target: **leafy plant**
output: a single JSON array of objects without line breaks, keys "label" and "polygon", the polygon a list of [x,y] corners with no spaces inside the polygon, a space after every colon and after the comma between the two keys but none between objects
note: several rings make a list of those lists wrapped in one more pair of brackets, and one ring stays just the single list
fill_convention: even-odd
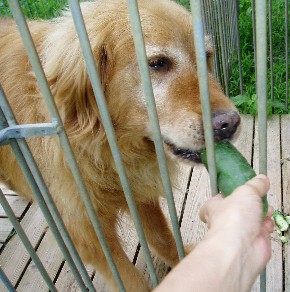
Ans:
[{"label": "leafy plant", "polygon": [[[67,5],[68,1],[66,0],[54,0],[56,1],[50,0],[20,0],[20,4],[23,12],[26,17],[32,19],[48,19],[56,17],[60,15],[60,11]],[[3,0],[1,1],[0,2],[0,16],[12,16],[7,0]]]},{"label": "leafy plant", "polygon": [[[254,115],[257,114],[258,108],[258,103],[257,96],[256,94],[252,94],[251,96],[242,95],[238,95],[234,97],[231,98],[231,99],[240,111],[243,114],[250,114]],[[286,107],[285,104],[278,100],[268,100],[267,103],[267,113],[268,115],[272,115],[274,113],[282,113],[286,111]]]}]

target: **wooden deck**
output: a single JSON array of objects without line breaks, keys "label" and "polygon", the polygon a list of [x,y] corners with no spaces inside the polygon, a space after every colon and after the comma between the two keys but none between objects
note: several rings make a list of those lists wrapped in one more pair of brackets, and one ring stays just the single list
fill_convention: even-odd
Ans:
[{"label": "wooden deck", "polygon": [[[52,235],[37,205],[28,203],[16,194],[8,190],[3,189],[9,202],[41,259],[48,272],[56,284],[58,291],[78,291],[77,285],[60,251],[52,239]],[[290,115],[270,117],[268,124],[268,174],[272,184],[268,197],[269,203],[276,209],[282,209],[286,213],[290,213],[290,161],[285,158],[290,158]],[[208,176],[206,170],[200,166],[192,169],[182,166],[181,168],[179,184],[175,191],[176,206],[181,222],[181,231],[185,243],[199,242],[203,237],[206,231],[205,225],[199,219],[197,214],[200,207],[210,195]],[[17,235],[13,234],[13,229],[3,210],[0,205],[0,265],[18,291],[48,291],[46,286]],[[271,292],[290,291],[290,243],[282,245],[274,233],[272,239],[273,256],[267,267],[267,291]],[[258,161],[257,128],[254,118],[246,115],[243,119],[241,133],[236,145],[249,161],[253,161],[254,168],[258,169]],[[138,255],[138,240],[136,234],[133,230],[131,221],[124,217],[124,223],[120,228],[120,233],[124,240],[124,248],[132,260],[137,257],[136,266],[149,278],[141,251]],[[88,267],[89,272],[96,287],[97,291],[106,291],[105,286],[98,274]],[[160,279],[167,273],[167,267],[161,263],[158,259],[154,258],[154,262]],[[251,291],[259,291],[258,280]],[[0,280],[0,291],[6,291],[6,289]],[[163,201],[164,211],[168,215],[166,205]]]}]

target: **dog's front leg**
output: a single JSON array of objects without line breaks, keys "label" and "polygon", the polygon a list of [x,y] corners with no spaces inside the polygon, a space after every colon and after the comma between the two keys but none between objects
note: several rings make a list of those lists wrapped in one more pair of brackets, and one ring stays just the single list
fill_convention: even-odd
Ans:
[{"label": "dog's front leg", "polygon": [[145,203],[139,203],[138,208],[141,218],[142,224],[145,234],[146,238],[150,245],[159,256],[164,259],[167,264],[172,267],[176,265],[179,261],[175,240],[162,211],[160,207],[159,202],[155,202]]},{"label": "dog's front leg", "polygon": [[[71,220],[68,227],[74,241],[81,256],[85,263],[91,264],[105,279],[106,283],[110,287],[110,291],[120,291],[115,281],[98,239],[88,218],[86,216],[82,221],[74,222]],[[137,291],[144,292],[150,291],[148,285],[144,278],[129,259],[123,249],[116,230],[116,216],[112,214],[107,218],[103,215],[99,217],[102,227],[105,236],[112,255],[121,278],[127,292],[133,292]]]}]

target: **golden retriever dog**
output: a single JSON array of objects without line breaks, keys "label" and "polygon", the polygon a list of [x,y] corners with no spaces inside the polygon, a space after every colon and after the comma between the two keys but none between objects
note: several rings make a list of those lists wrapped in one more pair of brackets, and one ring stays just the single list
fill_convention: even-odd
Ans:
[{"label": "golden retriever dog", "polygon": [[[97,67],[101,80],[124,164],[140,215],[147,240],[152,250],[170,266],[175,266],[179,261],[174,238],[159,205],[159,197],[164,195],[145,100],[128,15],[127,0],[99,0],[81,4],[83,14]],[[101,120],[72,19],[68,11],[63,16],[53,21],[30,21],[29,26],[49,84],[69,138],[93,205],[98,216],[118,269],[127,291],[147,291],[149,286],[123,251],[116,229],[119,213],[128,212],[128,208]],[[200,162],[198,151],[205,146],[202,119],[202,115],[191,19],[191,14],[172,0],[138,0],[148,61],[159,120],[170,172],[173,178],[176,171],[176,161],[180,160],[191,163]],[[57,138],[53,137],[32,138],[27,141],[78,251],[84,262],[92,265],[101,273],[112,290],[118,289],[115,283],[76,186]],[[0,23],[0,81],[20,124],[50,122],[50,116],[16,27],[12,20],[2,19]],[[215,140],[229,139],[235,134],[240,118],[234,106],[210,72],[212,50],[207,38],[206,45],[209,70],[208,78]],[[32,200],[32,194],[10,147],[6,145],[0,148],[0,180],[13,189]]]}]

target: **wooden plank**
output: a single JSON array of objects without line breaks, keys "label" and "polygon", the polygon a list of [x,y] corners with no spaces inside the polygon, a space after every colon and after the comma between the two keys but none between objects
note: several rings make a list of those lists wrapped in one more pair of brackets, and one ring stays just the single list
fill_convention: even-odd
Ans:
[{"label": "wooden plank", "polygon": [[0,242],[4,243],[9,235],[13,229],[13,227],[11,223],[8,218],[0,218]]},{"label": "wooden plank", "polygon": [[[0,263],[3,270],[14,286],[16,284],[20,277],[24,269],[27,264],[30,257],[24,246],[18,236],[14,236],[8,243],[4,250],[0,256]],[[45,220],[38,206],[34,202],[22,220],[21,224],[29,239],[32,245],[35,246],[39,241],[42,235],[45,231],[47,225]],[[5,289],[2,282],[0,282],[0,291],[5,291]]]},{"label": "wooden plank", "polygon": [[243,115],[241,121],[239,132],[239,134],[235,140],[232,142],[248,161],[250,164],[252,157],[253,153],[252,149],[254,133],[254,117],[250,115]]},{"label": "wooden plank", "polygon": [[194,166],[190,183],[189,191],[184,213],[183,220],[181,226],[181,232],[184,239],[184,242],[186,245],[191,244],[196,244],[200,242],[204,236],[207,230],[206,225],[200,221],[198,214],[201,207],[211,196],[210,186],[208,173],[204,166],[199,165],[195,167]]},{"label": "wooden plank", "polygon": [[[267,161],[268,176],[271,182],[271,186],[270,190],[268,194],[268,203],[276,209],[281,209],[281,176],[280,153],[280,123],[279,116],[273,116],[268,120],[267,141],[268,152]],[[283,261],[282,256],[282,247],[281,243],[278,239],[276,234],[271,235],[272,247],[272,257],[267,267],[267,291],[282,291],[283,289],[282,285],[283,281],[283,272],[282,265]],[[259,164],[258,134],[258,127],[256,123],[255,130],[254,153],[254,169],[258,174]],[[260,291],[259,286],[259,278],[258,278],[252,290],[253,291]]]},{"label": "wooden plank", "polygon": [[[58,278],[56,282],[56,287],[58,291],[81,291],[67,263],[66,261],[65,263]],[[86,269],[90,277],[92,277],[93,273],[93,267],[91,266],[86,266]],[[97,291],[102,291],[98,289],[97,289]]]},{"label": "wooden plank", "polygon": [[[281,128],[282,160],[283,158],[282,164],[283,198],[283,210],[286,214],[290,214],[290,161],[285,158],[290,158],[290,115],[282,115],[281,118]],[[290,242],[283,245],[284,257],[284,265],[285,269],[284,272],[285,278],[284,276],[285,281],[284,285],[285,285],[284,291],[290,291]],[[290,237],[290,231],[288,231],[288,237]]]},{"label": "wooden plank", "polygon": [[[51,278],[54,279],[63,261],[63,256],[55,241],[51,231],[49,230],[45,235],[42,240],[37,250],[37,253],[46,270]],[[26,270],[17,288],[18,291],[28,292],[31,291],[45,291],[48,289],[46,284],[41,275],[38,271],[36,265],[31,261]]]},{"label": "wooden plank", "polygon": [[[12,196],[6,195],[6,198],[14,213],[17,218],[21,217],[21,216],[23,212],[27,207],[29,203],[26,199],[20,196]],[[0,217],[6,217],[6,214],[2,206],[0,204]]]},{"label": "wooden plank", "polygon": [[0,188],[3,193],[7,195],[17,195],[17,196],[19,195],[15,192],[9,189],[3,184],[0,183]]}]

